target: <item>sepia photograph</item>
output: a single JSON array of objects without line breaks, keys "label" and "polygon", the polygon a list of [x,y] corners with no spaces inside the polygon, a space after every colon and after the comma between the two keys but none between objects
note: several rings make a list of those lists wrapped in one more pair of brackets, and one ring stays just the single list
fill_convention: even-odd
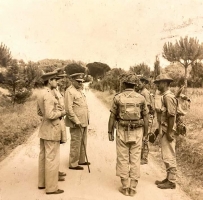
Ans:
[{"label": "sepia photograph", "polygon": [[128,199],[147,200],[203,200],[203,66],[203,0],[195,0],[59,0],[0,0],[0,148],[0,200],[124,200]]}]

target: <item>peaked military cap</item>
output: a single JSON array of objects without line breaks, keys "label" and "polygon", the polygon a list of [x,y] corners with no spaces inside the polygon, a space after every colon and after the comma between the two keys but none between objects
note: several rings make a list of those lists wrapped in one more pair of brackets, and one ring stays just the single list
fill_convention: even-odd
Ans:
[{"label": "peaked military cap", "polygon": [[61,79],[68,76],[66,75],[68,74],[63,73],[65,74],[59,74],[57,75],[57,79]]},{"label": "peaked military cap", "polygon": [[172,82],[173,82],[173,79],[171,78],[166,74],[161,74],[157,76],[155,81],[153,82],[156,83],[157,83],[161,81]]},{"label": "peaked military cap", "polygon": [[144,81],[148,83],[149,83],[149,79],[143,76],[142,75],[139,79],[142,81]]},{"label": "peaked military cap", "polygon": [[58,73],[55,71],[54,72],[50,72],[42,74],[41,79],[44,81],[55,78],[56,80],[57,78]]},{"label": "peaked military cap", "polygon": [[77,81],[79,81],[83,82],[84,80],[83,76],[84,78],[84,73],[75,73],[69,76],[71,77],[71,78]]}]

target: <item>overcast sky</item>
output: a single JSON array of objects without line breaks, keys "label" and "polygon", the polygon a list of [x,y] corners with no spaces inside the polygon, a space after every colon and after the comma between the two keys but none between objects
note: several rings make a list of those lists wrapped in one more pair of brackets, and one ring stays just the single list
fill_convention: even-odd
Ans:
[{"label": "overcast sky", "polygon": [[36,61],[47,58],[52,59],[71,59],[87,63],[92,62],[102,62],[108,64],[111,68],[116,67],[127,69],[131,66],[144,62],[152,68],[156,54],[160,55],[161,65],[163,66],[167,64],[161,56],[164,42],[174,41],[182,36],[196,37],[203,43],[203,0],[0,0],[0,41],[10,48],[13,57],[19,59]]}]

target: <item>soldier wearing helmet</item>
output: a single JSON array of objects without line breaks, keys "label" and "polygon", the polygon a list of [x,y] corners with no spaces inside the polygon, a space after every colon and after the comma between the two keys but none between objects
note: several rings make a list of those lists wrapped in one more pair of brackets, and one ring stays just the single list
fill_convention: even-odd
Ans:
[{"label": "soldier wearing helmet", "polygon": [[121,179],[122,186],[119,190],[121,193],[127,196],[134,196],[136,192],[136,188],[140,174],[140,159],[142,140],[143,136],[147,135],[148,130],[148,110],[145,98],[134,90],[135,85],[139,81],[136,74],[130,73],[126,73],[121,76],[121,80],[123,85],[123,91],[114,97],[112,106],[110,111],[111,113],[109,119],[108,129],[109,141],[114,141],[114,128],[116,123],[116,144],[117,154],[116,175],[120,177]]},{"label": "soldier wearing helmet", "polygon": [[[160,181],[155,181],[155,183],[159,189],[175,189],[176,187],[176,152],[175,148],[176,142],[175,134],[176,128],[176,124],[177,104],[177,100],[175,96],[169,89],[170,84],[173,80],[166,74],[160,74],[156,79],[154,82],[156,85],[158,90],[159,90],[161,96],[159,99],[161,100],[156,102],[157,97],[155,95],[155,107],[157,114],[157,118],[159,125],[159,132],[161,140],[161,148],[162,158],[164,163],[166,167],[167,176],[164,180]],[[159,103],[160,101],[160,106],[158,105]]]}]

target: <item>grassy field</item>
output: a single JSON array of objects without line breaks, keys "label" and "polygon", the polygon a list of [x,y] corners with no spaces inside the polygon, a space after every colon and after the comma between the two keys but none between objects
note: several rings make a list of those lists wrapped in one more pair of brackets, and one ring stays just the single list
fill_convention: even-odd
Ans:
[{"label": "grassy field", "polygon": [[40,119],[37,114],[36,103],[36,89],[33,94],[28,100],[25,104],[17,104],[13,107],[6,95],[4,95],[1,91],[0,94],[0,117],[1,115],[0,122],[1,126],[0,133],[0,160],[4,159],[15,147],[21,144],[27,140],[27,139],[39,125]]},{"label": "grassy field", "polygon": [[[181,185],[182,189],[190,195],[192,199],[197,200],[203,200],[203,144],[202,146],[203,140],[203,120],[202,122],[203,116],[203,89],[188,89],[188,97],[190,97],[191,101],[190,111],[189,111],[186,116],[187,134],[186,138],[181,136],[179,138],[178,136],[176,149],[177,149],[178,176],[178,183]],[[100,91],[93,90],[94,94],[106,105],[109,110],[112,103],[113,97],[116,93],[111,93],[111,95],[108,91],[102,92],[98,92]],[[159,147],[154,147],[150,146],[152,151],[156,151],[155,158],[159,163],[161,159],[159,151]]]}]

